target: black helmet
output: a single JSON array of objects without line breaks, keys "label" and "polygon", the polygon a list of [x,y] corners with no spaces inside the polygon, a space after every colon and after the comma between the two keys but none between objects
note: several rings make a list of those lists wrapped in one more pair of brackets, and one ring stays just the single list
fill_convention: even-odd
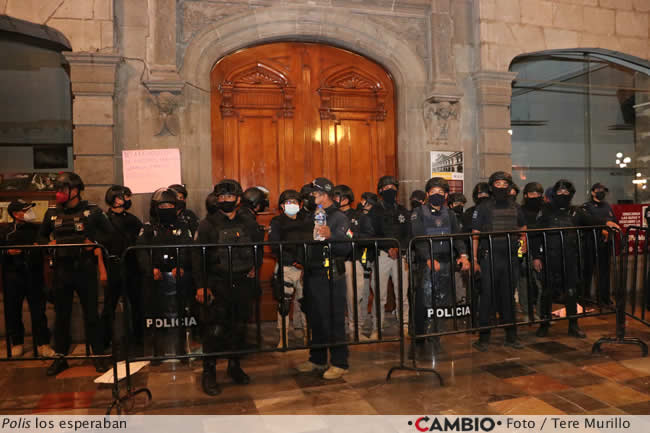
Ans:
[{"label": "black helmet", "polygon": [[536,192],[542,195],[544,194],[544,189],[542,185],[540,183],[536,182],[531,182],[526,184],[523,190],[523,194],[525,195],[532,192]]},{"label": "black helmet", "polygon": [[361,197],[369,203],[374,206],[378,203],[378,195],[372,192],[364,192]]},{"label": "black helmet", "polygon": [[560,179],[554,184],[552,191],[554,196],[559,189],[565,189],[568,191],[571,198],[573,197],[576,191],[574,186],[571,181],[564,179]]},{"label": "black helmet", "polygon": [[467,200],[464,194],[457,192],[458,193],[453,193],[448,196],[448,198],[447,202],[450,204],[458,202],[463,203],[464,206],[467,202]]},{"label": "black helmet", "polygon": [[489,184],[485,182],[479,182],[474,186],[472,194],[473,201],[477,204],[479,199],[478,195],[482,193],[487,193],[489,196],[491,192]]},{"label": "black helmet", "polygon": [[393,176],[382,176],[379,180],[378,182],[377,189],[378,192],[383,188],[388,185],[394,185],[398,190],[399,188],[399,183],[397,179]]},{"label": "black helmet", "polygon": [[150,216],[153,218],[157,218],[158,216],[157,210],[159,205],[164,203],[168,203],[173,204],[175,209],[178,209],[178,203],[177,194],[174,190],[167,188],[160,188],[154,192],[151,199],[150,208]]},{"label": "black helmet", "polygon": [[425,189],[427,193],[431,188],[435,187],[439,187],[443,189],[445,193],[449,193],[450,188],[448,182],[444,178],[440,177],[435,177],[430,179],[426,182]]},{"label": "black helmet", "polygon": [[118,185],[113,185],[107,189],[105,196],[105,201],[108,206],[112,207],[114,203],[115,198],[118,197],[124,200],[124,196],[126,195],[125,187]]},{"label": "black helmet", "polygon": [[84,184],[81,178],[78,174],[71,172],[63,172],[58,174],[55,180],[54,184],[57,191],[66,187],[70,190],[77,188],[79,192],[84,191]]},{"label": "black helmet", "polygon": [[519,195],[520,190],[517,184],[516,183],[512,183],[510,187],[510,190],[515,190],[515,197]]},{"label": "black helmet", "polygon": [[188,195],[188,192],[184,185],[178,184],[173,184],[168,187],[168,189],[170,189],[183,196],[184,199],[186,199]]},{"label": "black helmet", "polygon": [[224,179],[215,185],[213,192],[218,196],[224,194],[230,194],[238,196],[238,197],[242,195],[242,188],[239,182],[235,180],[231,179]]},{"label": "black helmet", "polygon": [[244,191],[243,193],[241,202],[242,206],[247,207],[254,210],[261,205],[260,212],[265,210],[269,205],[268,194],[258,187],[251,187]]},{"label": "black helmet", "polygon": [[513,182],[511,174],[503,171],[498,171],[493,173],[490,177],[488,181],[488,185],[489,184],[491,188],[497,180],[503,180],[507,181],[512,186]]},{"label": "black helmet", "polygon": [[314,188],[311,183],[302,186],[300,190],[300,194],[301,200],[304,200],[308,198],[310,194],[314,191]]},{"label": "black helmet", "polygon": [[409,201],[410,200],[415,200],[422,201],[426,200],[426,194],[424,191],[420,190],[414,190],[411,194]]},{"label": "black helmet", "polygon": [[286,190],[281,193],[279,198],[278,205],[279,206],[286,201],[292,199],[296,200],[300,202],[302,198],[300,193],[292,189],[288,189],[290,190]]},{"label": "black helmet", "polygon": [[337,196],[337,195],[341,197],[341,199],[346,198],[348,199],[350,205],[351,204],[353,203],[355,199],[354,194],[352,190],[349,186],[342,184],[336,186],[333,191],[334,195]]},{"label": "black helmet", "polygon": [[212,214],[216,213],[218,209],[217,205],[218,201],[218,197],[214,192],[207,195],[205,202],[205,206],[208,213],[208,214]]}]

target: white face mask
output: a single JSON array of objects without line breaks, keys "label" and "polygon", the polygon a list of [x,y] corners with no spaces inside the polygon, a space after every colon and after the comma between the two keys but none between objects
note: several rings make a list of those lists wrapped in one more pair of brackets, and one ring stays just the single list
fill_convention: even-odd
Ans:
[{"label": "white face mask", "polygon": [[38,218],[33,210],[33,208],[30,208],[29,210],[24,213],[24,221],[27,222],[31,222],[36,220]]},{"label": "white face mask", "polygon": [[284,205],[284,213],[289,216],[294,216],[298,213],[300,208],[298,204],[295,204],[289,203]]}]

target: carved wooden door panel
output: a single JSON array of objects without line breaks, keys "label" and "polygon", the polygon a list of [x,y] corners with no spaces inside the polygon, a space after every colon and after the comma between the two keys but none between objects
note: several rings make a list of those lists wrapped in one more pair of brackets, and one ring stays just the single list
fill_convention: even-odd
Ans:
[{"label": "carved wooden door panel", "polygon": [[271,208],[277,207],[277,198],[284,189],[297,189],[317,176],[329,177],[335,184],[348,184],[358,196],[365,191],[375,191],[377,179],[384,174],[396,175],[396,158],[393,84],[388,74],[377,64],[359,55],[330,46],[305,43],[274,43],[249,48],[226,57],[216,64],[211,74],[212,92],[212,147],[213,179],[215,183],[224,178],[238,178],[244,188],[264,184],[270,191]]}]

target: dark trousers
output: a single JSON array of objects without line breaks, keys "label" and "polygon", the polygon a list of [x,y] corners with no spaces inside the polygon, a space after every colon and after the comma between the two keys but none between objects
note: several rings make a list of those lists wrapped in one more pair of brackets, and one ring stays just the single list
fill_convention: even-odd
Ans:
[{"label": "dark trousers", "polygon": [[57,259],[55,267],[55,308],[56,312],[55,327],[55,349],[57,353],[67,354],[70,343],[70,326],[74,292],[78,294],[83,312],[86,341],[90,344],[95,354],[103,354],[104,346],[102,341],[100,320],[98,312],[97,279],[97,265],[93,258],[76,258]]},{"label": "dark trousers", "polygon": [[[123,287],[121,261],[119,260],[106,259],[105,262],[107,267],[108,279],[108,284],[104,292],[104,304],[101,316],[103,340],[106,348],[112,340],[113,326],[115,315],[115,310],[120,297],[123,295]],[[129,301],[131,315],[129,328],[127,328],[127,332],[131,332],[136,342],[142,343],[144,331],[144,320],[142,300],[142,291],[139,284],[140,280],[138,273],[135,268],[127,267],[127,277],[126,298],[123,302]]]},{"label": "dark trousers", "polygon": [[[498,254],[498,250],[494,253],[493,262],[494,266],[491,270],[489,256],[485,255],[480,259],[481,275],[481,289],[479,303],[479,326],[481,327],[490,325],[490,320],[498,311],[500,318],[500,324],[513,323],[515,318],[513,314],[514,296],[513,297],[515,284],[518,280],[518,259],[515,257],[511,257],[512,265],[511,267],[507,254]],[[506,336],[511,337],[516,336],[516,326],[506,327]],[[480,332],[481,338],[486,338],[491,334],[489,330]]]},{"label": "dark trousers", "polygon": [[3,273],[3,285],[5,304],[5,316],[6,330],[12,345],[24,345],[24,335],[25,331],[22,318],[22,308],[26,298],[29,306],[34,336],[34,346],[50,343],[50,332],[47,325],[47,319],[45,315],[45,297],[43,293],[43,287],[42,272],[26,266],[7,266]]},{"label": "dark trousers", "polygon": [[[551,319],[552,302],[554,297],[561,299],[565,304],[567,316],[573,315],[577,314],[577,289],[578,275],[577,252],[573,252],[567,253],[565,271],[563,274],[562,260],[560,252],[551,250],[548,255],[548,269],[541,271],[545,279],[548,274],[548,278],[542,289],[541,306],[540,316],[544,319]],[[570,319],[570,324],[576,324],[578,319]]]},{"label": "dark trousers", "polygon": [[[344,275],[338,275],[332,278],[331,285],[326,272],[319,270],[308,273],[304,290],[304,295],[307,301],[308,308],[307,319],[312,332],[312,344],[316,345],[321,344],[342,343],[346,341],[345,325],[346,293],[347,288]],[[329,347],[331,365],[344,369],[348,369],[348,345]],[[310,361],[315,364],[326,365],[328,361],[328,348],[310,349]]]},{"label": "dark trousers", "polygon": [[[611,245],[607,242],[603,242],[599,239],[597,243],[598,259],[596,261],[596,250],[593,239],[588,238],[585,243],[584,266],[584,296],[590,297],[592,277],[597,276],[597,291],[598,301],[602,303],[610,303],[610,267]],[[591,232],[586,235],[592,237]]]},{"label": "dark trousers", "polygon": [[[225,279],[210,278],[209,285],[214,298],[211,302],[201,308],[201,335],[204,353],[246,350],[248,325],[257,285],[256,279],[247,278],[245,274],[233,275],[232,282],[232,287],[228,287],[229,281]],[[204,368],[215,367],[216,357],[204,358]],[[240,354],[227,357],[233,361],[241,358]]]},{"label": "dark trousers", "polygon": [[[437,272],[433,271],[425,264],[421,265],[420,282],[415,291],[415,303],[414,307],[415,315],[415,327],[417,335],[426,334],[437,332],[444,330],[445,321],[449,323],[450,319],[440,319],[436,317],[435,310],[437,308],[454,306],[454,300],[452,295],[450,262],[440,262],[441,271]],[[429,316],[429,309],[434,309],[433,315]]]}]

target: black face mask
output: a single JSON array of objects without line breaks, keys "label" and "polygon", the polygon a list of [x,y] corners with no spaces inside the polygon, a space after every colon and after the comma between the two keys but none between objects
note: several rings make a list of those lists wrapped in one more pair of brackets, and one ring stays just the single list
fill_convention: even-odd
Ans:
[{"label": "black face mask", "polygon": [[568,195],[558,195],[553,197],[553,205],[557,207],[558,208],[566,208],[570,205],[571,199],[572,198]]},{"label": "black face mask", "polygon": [[477,204],[475,205],[480,205],[480,204],[490,198],[488,197],[490,196],[486,196],[482,197],[478,197],[475,202]]},{"label": "black face mask", "polygon": [[459,205],[452,208],[452,210],[459,216],[463,214],[464,208],[462,205]]},{"label": "black face mask", "polygon": [[182,213],[186,208],[186,202],[181,200],[178,201],[178,206]]},{"label": "black face mask", "polygon": [[125,200],[123,206],[125,210],[126,210],[130,209],[132,205],[132,201],[130,200]]},{"label": "black face mask", "polygon": [[159,208],[157,211],[159,220],[161,224],[168,225],[173,224],[177,219],[177,210],[174,208]]},{"label": "black face mask", "polygon": [[440,194],[433,194],[429,196],[428,200],[430,205],[433,206],[437,206],[435,207],[441,206],[445,203],[445,199],[444,195]]},{"label": "black face mask", "polygon": [[605,198],[606,194],[606,192],[604,191],[599,191],[595,193],[595,197],[600,201],[601,201]]},{"label": "black face mask", "polygon": [[310,195],[305,199],[303,203],[303,207],[309,212],[313,212],[316,210],[317,206],[315,201],[315,197],[314,197]]},{"label": "black face mask", "polygon": [[525,198],[524,207],[530,210],[537,211],[542,207],[543,202],[543,198],[541,197],[536,197],[534,198]]},{"label": "black face mask", "polygon": [[509,197],[508,197],[512,202],[516,202],[516,196],[514,195],[509,195]]},{"label": "black face mask", "polygon": [[415,209],[421,206],[423,204],[420,201],[416,200],[411,200],[410,202],[412,210],[413,209]]},{"label": "black face mask", "polygon": [[381,194],[382,199],[388,204],[391,205],[395,204],[397,193],[397,191],[393,189],[387,189],[389,190],[382,191]]},{"label": "black face mask", "polygon": [[494,187],[492,191],[493,196],[495,197],[496,201],[501,202],[507,201],[509,197],[508,190],[508,188],[500,188]]},{"label": "black face mask", "polygon": [[234,211],[236,206],[236,201],[225,201],[221,202],[217,202],[217,208],[223,212],[226,213],[230,213]]}]

